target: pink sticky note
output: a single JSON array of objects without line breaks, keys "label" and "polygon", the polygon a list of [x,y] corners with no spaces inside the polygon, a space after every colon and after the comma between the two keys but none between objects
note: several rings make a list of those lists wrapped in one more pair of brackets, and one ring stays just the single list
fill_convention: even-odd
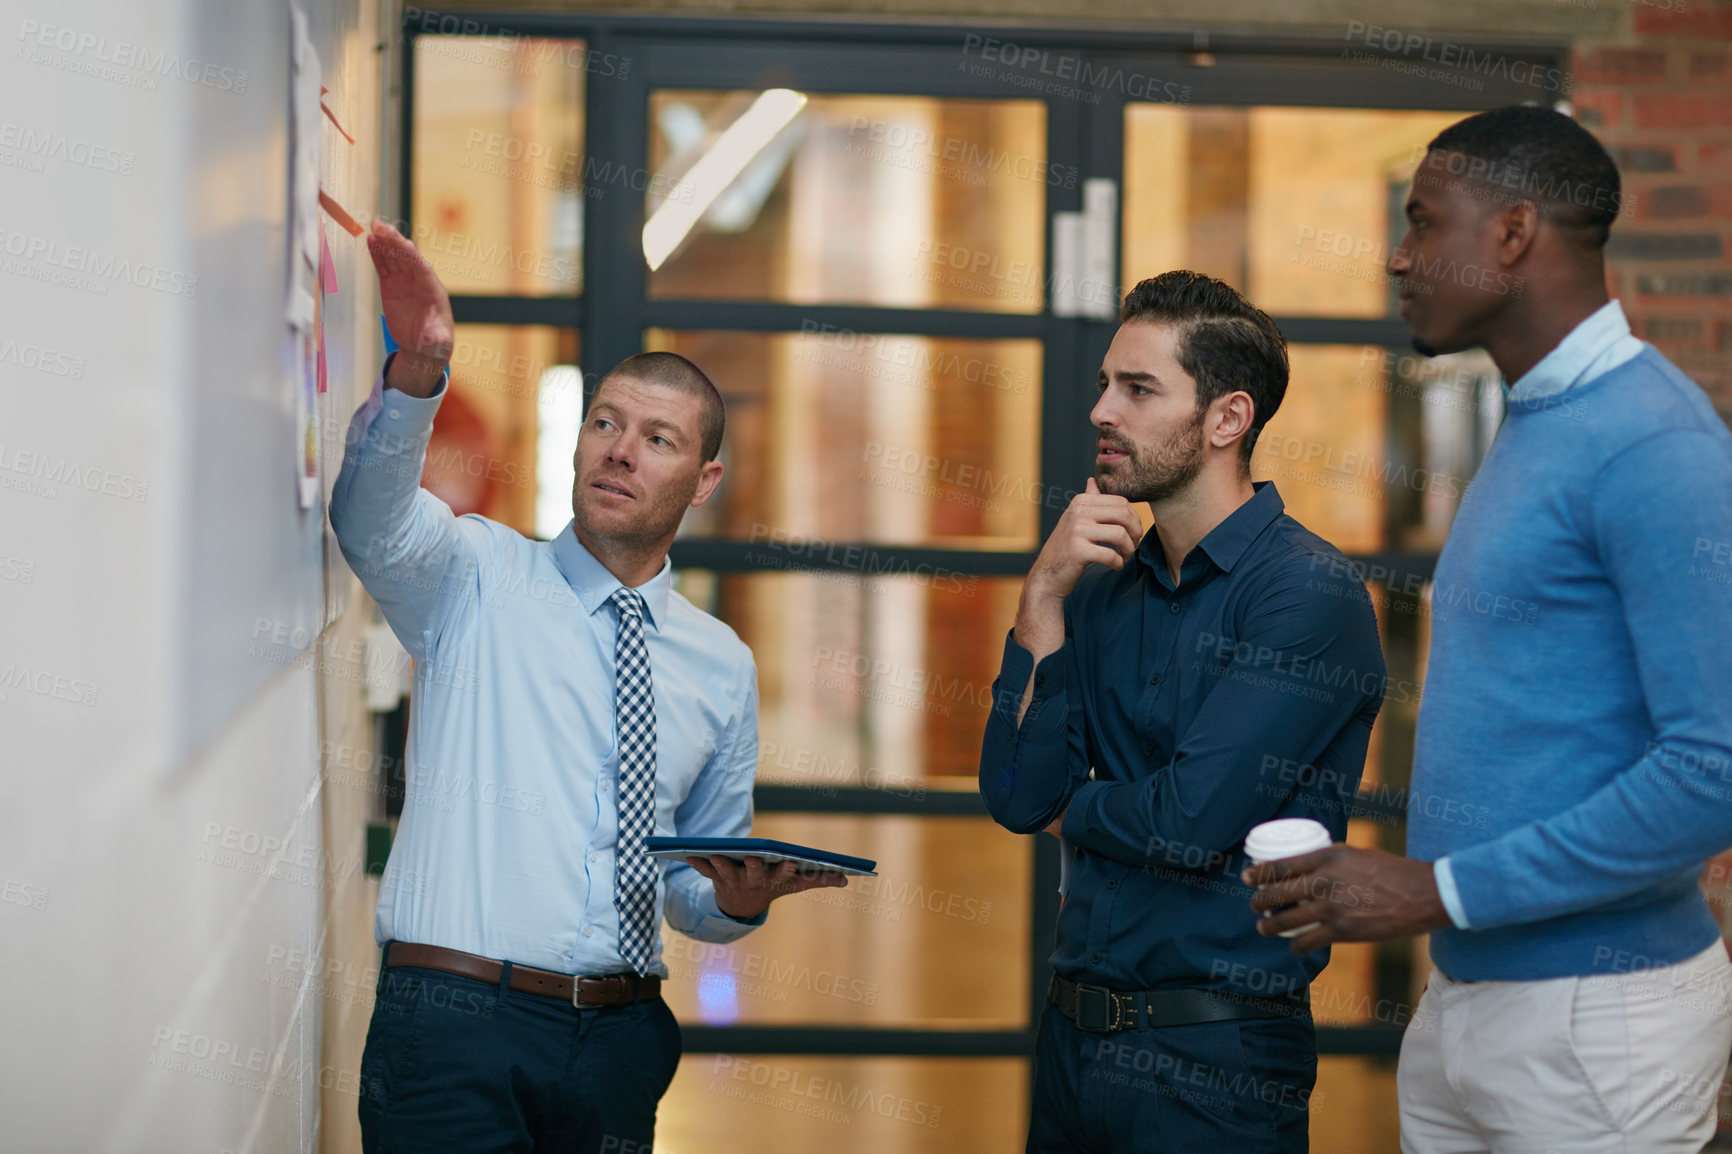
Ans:
[{"label": "pink sticky note", "polygon": [[322,290],[326,295],[337,294],[338,288],[333,259],[329,248],[322,216],[319,223],[320,245],[320,274]]},{"label": "pink sticky note", "polygon": [[327,391],[327,379],[325,337],[323,327],[323,310],[321,301],[316,309],[314,328],[314,340],[316,351],[316,392],[322,395]]}]

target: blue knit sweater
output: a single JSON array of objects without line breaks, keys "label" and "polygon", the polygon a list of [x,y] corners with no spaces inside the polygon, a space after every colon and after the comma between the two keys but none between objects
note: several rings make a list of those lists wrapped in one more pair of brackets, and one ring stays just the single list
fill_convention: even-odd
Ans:
[{"label": "blue knit sweater", "polygon": [[1424,861],[1447,856],[1469,929],[1444,929],[1432,935],[1433,960],[1448,976],[1463,980],[1531,980],[1615,972],[1683,961],[1716,941],[1718,930],[1696,883],[1705,860],[1732,845],[1732,436],[1699,387],[1650,347],[1629,362],[1563,393],[1513,405],[1462,504],[1438,563],[1433,590],[1433,638],[1419,718],[1409,811],[1408,853]]}]

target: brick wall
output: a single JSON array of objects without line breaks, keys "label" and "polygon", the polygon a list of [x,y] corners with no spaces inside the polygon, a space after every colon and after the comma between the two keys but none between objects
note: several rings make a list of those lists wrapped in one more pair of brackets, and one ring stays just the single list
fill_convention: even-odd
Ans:
[{"label": "brick wall", "polygon": [[1703,386],[1722,414],[1732,421],[1732,190],[1732,3],[1727,0],[1636,0],[1628,32],[1618,40],[1587,40],[1575,44],[1575,114],[1610,148],[1622,171],[1625,191],[1635,202],[1615,226],[1608,252],[1612,292],[1621,298],[1637,334],[1655,345]]}]

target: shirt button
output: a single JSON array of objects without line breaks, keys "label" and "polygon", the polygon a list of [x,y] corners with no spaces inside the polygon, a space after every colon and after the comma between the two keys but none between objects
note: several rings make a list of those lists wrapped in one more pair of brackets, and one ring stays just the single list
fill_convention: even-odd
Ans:
[{"label": "shirt button", "polygon": [[1149,680],[1149,684],[1154,685],[1158,685],[1162,679],[1160,673],[1155,673],[1150,676]]},{"label": "shirt button", "polygon": [[594,933],[593,927],[585,927],[582,932],[584,937],[592,937]]},{"label": "shirt button", "polygon": [[1118,883],[1117,879],[1110,879],[1106,882],[1108,890],[1113,890],[1117,888]]},{"label": "shirt button", "polygon": [[393,408],[388,411],[388,416],[393,419],[399,418],[400,414],[399,410]]},{"label": "shirt button", "polygon": [[1091,954],[1091,962],[1097,964],[1101,963],[1103,961],[1103,957],[1099,952]]},{"label": "shirt button", "polygon": [[1036,675],[1034,682],[1036,687],[1040,687],[1044,685],[1045,681],[1044,675]]},{"label": "shirt button", "polygon": [[1169,609],[1170,613],[1177,614],[1181,612],[1182,608],[1180,603],[1176,601],[1170,602]]},{"label": "shirt button", "polygon": [[599,859],[599,854],[596,852],[591,852],[588,856],[588,861],[595,864]]},{"label": "shirt button", "polygon": [[1151,756],[1155,753],[1152,744],[1144,744],[1142,747],[1142,751],[1145,756]]}]

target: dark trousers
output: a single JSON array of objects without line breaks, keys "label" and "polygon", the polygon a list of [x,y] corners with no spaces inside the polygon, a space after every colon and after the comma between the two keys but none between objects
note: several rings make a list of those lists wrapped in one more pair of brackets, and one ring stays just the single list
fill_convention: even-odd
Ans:
[{"label": "dark trousers", "polygon": [[1035,1087],[1027,1152],[1036,1154],[1304,1154],[1308,1149],[1309,1104],[1316,1077],[1316,1035],[1309,1018],[1262,1019],[1127,1030],[1108,1034],[1084,1032],[1049,1004],[1041,1020],[1036,1055]]},{"label": "dark trousers", "polygon": [[670,1009],[659,999],[625,1006],[581,1009],[555,999],[418,967],[396,966],[383,970],[360,1069],[360,1120],[365,1154],[532,1154],[647,1154],[651,1152],[657,1103],[673,1079],[681,1051],[680,1030]]}]

